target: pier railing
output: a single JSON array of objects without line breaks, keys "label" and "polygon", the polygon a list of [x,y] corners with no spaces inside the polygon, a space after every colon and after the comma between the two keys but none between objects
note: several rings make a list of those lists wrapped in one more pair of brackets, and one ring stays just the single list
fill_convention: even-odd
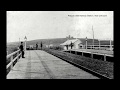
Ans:
[{"label": "pier railing", "polygon": [[6,56],[6,65],[7,63],[6,68],[6,74],[8,74],[13,67],[21,56],[21,51],[19,50],[16,51]]},{"label": "pier railing", "polygon": [[[114,49],[114,45],[93,45],[95,46],[91,45],[87,45],[87,49],[92,49],[105,50],[113,50]],[[86,45],[82,46],[79,47],[81,48],[86,48]]]},{"label": "pier railing", "polygon": [[88,57],[95,59],[99,59],[105,61],[114,62],[113,57],[115,56],[111,55],[99,53],[97,53],[86,51],[82,51],[68,50],[64,50],[64,52],[68,52],[74,54],[83,56]]}]

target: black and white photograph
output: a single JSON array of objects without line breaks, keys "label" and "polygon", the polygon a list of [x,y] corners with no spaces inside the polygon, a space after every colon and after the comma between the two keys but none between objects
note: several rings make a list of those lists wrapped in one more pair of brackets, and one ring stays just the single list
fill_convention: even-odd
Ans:
[{"label": "black and white photograph", "polygon": [[6,79],[114,79],[114,58],[113,60],[114,54],[114,11],[6,11],[6,36],[7,40],[6,47]]}]

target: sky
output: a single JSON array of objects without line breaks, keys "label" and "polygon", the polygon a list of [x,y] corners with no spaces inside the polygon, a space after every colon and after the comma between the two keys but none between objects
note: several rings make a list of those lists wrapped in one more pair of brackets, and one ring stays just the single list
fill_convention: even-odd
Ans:
[{"label": "sky", "polygon": [[[14,42],[19,41],[19,37],[21,42],[22,41],[23,41],[25,36],[26,36],[28,41],[31,40],[40,39],[59,38],[64,38],[69,35],[70,35],[76,38],[83,38],[87,37],[89,38],[93,38],[93,32],[94,30],[94,38],[97,39],[102,39],[109,40],[109,39],[113,40],[113,11],[7,11],[7,42]],[[92,32],[92,28],[93,26],[93,31]]]}]

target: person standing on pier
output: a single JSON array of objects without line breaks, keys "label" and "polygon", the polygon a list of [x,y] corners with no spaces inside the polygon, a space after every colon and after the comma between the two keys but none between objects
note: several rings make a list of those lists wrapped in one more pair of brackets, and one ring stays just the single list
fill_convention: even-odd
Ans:
[{"label": "person standing on pier", "polygon": [[36,45],[36,51],[38,48],[38,42]]},{"label": "person standing on pier", "polygon": [[41,49],[42,51],[42,47],[43,45],[41,41],[41,43]]},{"label": "person standing on pier", "polygon": [[19,48],[20,48],[22,54],[22,58],[26,58],[24,56],[24,52],[23,43],[22,41],[21,44]]}]

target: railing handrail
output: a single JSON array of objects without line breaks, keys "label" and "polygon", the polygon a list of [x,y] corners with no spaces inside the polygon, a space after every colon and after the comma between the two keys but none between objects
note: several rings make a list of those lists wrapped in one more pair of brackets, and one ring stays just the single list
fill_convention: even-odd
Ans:
[{"label": "railing handrail", "polygon": [[8,55],[7,54],[7,59],[14,55],[15,54],[20,51],[20,49],[16,51]]},{"label": "railing handrail", "polygon": [[[96,46],[115,46],[113,45],[93,45]],[[92,45],[86,45],[89,46],[94,46]]]},{"label": "railing handrail", "polygon": [[[18,60],[21,56],[21,54],[20,49],[8,55],[7,56],[7,61],[9,57],[10,59],[10,60],[8,64],[6,66],[7,74],[8,74],[15,64],[16,60],[17,62]],[[13,54],[14,55],[17,54],[14,58]],[[9,68],[10,66],[10,70]],[[9,70],[9,71],[8,72],[8,70]]]},{"label": "railing handrail", "polygon": [[[103,53],[98,53],[86,51],[77,51],[80,52],[89,53],[98,55],[102,55],[105,56],[103,55],[112,57],[114,56],[109,54]],[[75,50],[70,50],[73,51]]]},{"label": "railing handrail", "polygon": [[7,63],[7,70],[9,66],[10,67],[13,63],[21,54],[21,53],[13,59],[8,65]]}]

